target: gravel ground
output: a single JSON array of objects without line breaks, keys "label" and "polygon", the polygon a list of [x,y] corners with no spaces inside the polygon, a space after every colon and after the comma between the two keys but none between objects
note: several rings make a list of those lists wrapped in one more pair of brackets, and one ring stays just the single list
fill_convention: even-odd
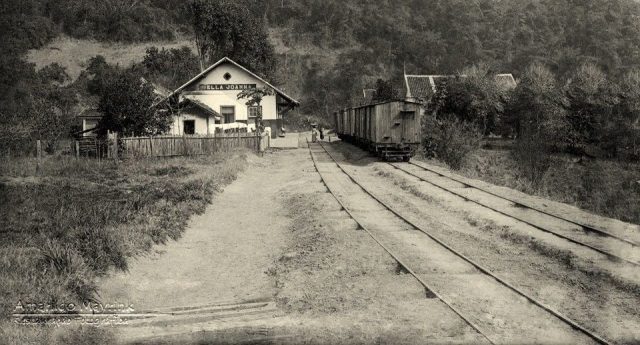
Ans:
[{"label": "gravel ground", "polygon": [[359,149],[343,144],[335,144],[331,147],[340,151],[352,163],[345,166],[369,189],[424,227],[446,241],[455,248],[497,273],[502,277],[582,324],[617,343],[636,344],[640,342],[640,290],[636,284],[620,279],[592,266],[592,262],[574,254],[569,246],[563,245],[556,239],[540,240],[539,230],[523,229],[522,224],[510,223],[484,210],[473,210],[473,205],[459,200],[453,201],[434,187],[430,189],[385,164],[375,162]]},{"label": "gravel ground", "polygon": [[275,278],[278,291],[276,298],[278,304],[295,323],[283,329],[286,334],[294,334],[295,343],[327,344],[332,343],[382,343],[405,344],[430,343],[482,343],[483,339],[439,300],[426,298],[424,288],[410,275],[398,272],[398,267],[394,260],[363,231],[356,230],[356,225],[341,208],[320,182],[318,175],[309,161],[304,164],[306,191],[291,194],[287,202],[289,206],[289,216],[292,220],[288,245],[284,253],[269,272]]}]

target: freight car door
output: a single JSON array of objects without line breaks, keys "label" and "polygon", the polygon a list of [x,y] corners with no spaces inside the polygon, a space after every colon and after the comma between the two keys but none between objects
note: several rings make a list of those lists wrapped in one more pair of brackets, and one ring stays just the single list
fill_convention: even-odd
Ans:
[{"label": "freight car door", "polygon": [[415,111],[401,111],[402,122],[402,143],[415,143],[415,129],[416,131]]}]

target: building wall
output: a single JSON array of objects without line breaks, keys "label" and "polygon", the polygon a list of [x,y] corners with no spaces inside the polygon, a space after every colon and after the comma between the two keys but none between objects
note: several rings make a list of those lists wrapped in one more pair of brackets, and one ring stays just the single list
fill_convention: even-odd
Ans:
[{"label": "building wall", "polygon": [[183,111],[180,116],[175,116],[172,123],[171,128],[168,134],[179,136],[184,135],[184,131],[183,120],[195,120],[195,135],[206,135],[208,134],[213,135],[215,131],[214,126],[215,121],[213,117],[203,112],[199,112],[194,109],[190,109],[187,111]]},{"label": "building wall", "polygon": [[[230,63],[226,62],[213,69],[206,75],[183,90],[183,93],[197,98],[215,110],[221,112],[221,106],[235,106],[235,121],[253,121],[253,118],[249,119],[247,113],[246,99],[237,100],[237,96],[242,90],[200,90],[200,85],[213,84],[227,85],[246,84],[256,84],[257,87],[264,87],[265,84],[240,68]],[[277,120],[276,95],[264,97],[261,103],[263,114],[263,120]],[[232,77],[226,81],[224,77],[225,73],[229,73]]]},{"label": "building wall", "polygon": [[[83,118],[82,121],[82,130],[84,131],[95,128],[98,124],[99,122],[99,118]],[[90,131],[92,132],[85,132],[81,135],[86,136],[95,136],[98,134],[94,131]]]}]

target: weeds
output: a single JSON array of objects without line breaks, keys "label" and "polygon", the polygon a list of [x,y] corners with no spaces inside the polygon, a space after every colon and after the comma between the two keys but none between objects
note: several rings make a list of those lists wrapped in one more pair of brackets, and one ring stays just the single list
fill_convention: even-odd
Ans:
[{"label": "weeds", "polygon": [[425,156],[430,157],[435,157],[446,163],[451,169],[458,170],[461,168],[467,155],[480,147],[482,137],[478,128],[473,123],[458,120],[455,116],[449,115],[437,119],[433,117],[425,117],[423,127],[428,130],[423,131],[427,134],[423,139],[423,146],[425,149]]},{"label": "weeds", "polygon": [[509,153],[501,151],[480,150],[470,156],[461,172],[464,175],[511,188],[530,194],[574,205],[580,208],[608,217],[614,218],[640,225],[640,166],[636,163],[625,163],[613,161],[597,160],[573,160],[566,156],[557,155],[552,156],[548,167],[537,183],[532,183]]},{"label": "weeds", "polygon": [[636,284],[620,278],[608,272],[596,269],[590,264],[587,265],[581,264],[577,256],[569,250],[559,248],[536,239],[534,237],[521,234],[514,231],[508,226],[498,226],[492,221],[482,221],[481,225],[474,219],[470,217],[465,217],[466,221],[473,226],[478,226],[482,231],[494,233],[502,239],[518,245],[525,246],[545,257],[551,258],[560,263],[567,268],[571,270],[577,270],[592,278],[610,283],[613,285],[633,294],[640,295],[640,287]]},{"label": "weeds", "polygon": [[388,172],[380,170],[376,168],[378,175],[386,178],[390,178],[394,185],[398,186],[402,189],[424,200],[432,202],[435,200],[427,194],[423,193],[420,189],[413,184],[406,181],[407,180],[397,178]]},{"label": "weeds", "polygon": [[36,162],[32,159],[20,159],[5,162],[0,169],[0,220],[3,227],[0,231],[0,301],[0,319],[7,315],[19,300],[46,303],[54,301],[79,302],[95,299],[96,293],[95,278],[105,274],[111,269],[126,270],[130,258],[148,251],[154,244],[179,239],[191,215],[203,212],[215,192],[234,180],[246,163],[246,154],[240,151],[208,157],[124,161],[117,164],[109,161],[81,160],[51,157],[40,164],[36,174]]}]

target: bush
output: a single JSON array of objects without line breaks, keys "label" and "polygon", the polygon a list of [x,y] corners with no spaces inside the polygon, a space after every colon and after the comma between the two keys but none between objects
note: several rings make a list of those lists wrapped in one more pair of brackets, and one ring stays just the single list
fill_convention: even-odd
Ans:
[{"label": "bush", "polygon": [[462,166],[464,160],[469,153],[479,148],[481,143],[482,135],[478,127],[472,123],[459,120],[455,115],[447,114],[438,118],[434,116],[426,117],[423,123],[423,133],[427,133],[423,140],[423,148],[426,156],[440,159],[446,163],[451,168],[458,171]]},{"label": "bush", "polygon": [[544,144],[545,139],[537,135],[528,134],[518,138],[515,143],[512,150],[512,155],[518,166],[518,170],[530,181],[536,186],[538,186],[550,166],[551,158],[548,145]]},{"label": "bush", "polygon": [[533,64],[527,68],[519,84],[514,91],[509,104],[508,111],[517,133],[516,142],[512,152],[514,160],[518,163],[518,169],[535,185],[539,184],[550,165],[550,154],[552,150],[560,148],[574,141],[570,125],[567,120],[567,113],[565,109],[567,102],[562,92],[558,89],[555,77],[547,68],[539,64]]}]

